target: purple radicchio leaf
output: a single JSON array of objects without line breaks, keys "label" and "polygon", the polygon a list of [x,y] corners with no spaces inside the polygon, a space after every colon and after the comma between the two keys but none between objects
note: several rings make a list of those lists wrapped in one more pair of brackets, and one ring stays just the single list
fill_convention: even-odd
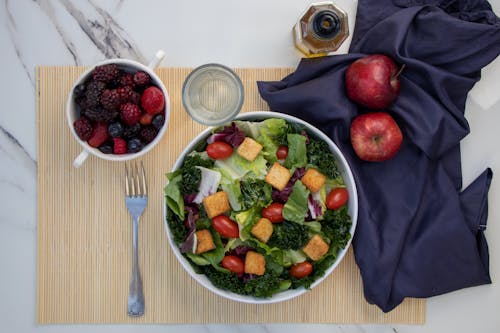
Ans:
[{"label": "purple radicchio leaf", "polygon": [[311,194],[309,194],[308,199],[308,213],[305,219],[306,221],[310,221],[315,220],[323,214],[321,205],[315,200]]},{"label": "purple radicchio leaf", "polygon": [[238,147],[244,140],[245,136],[244,132],[240,130],[233,121],[230,126],[224,126],[223,130],[219,132],[213,134],[206,139],[208,144],[215,142],[220,141],[226,142],[234,148]]},{"label": "purple radicchio leaf", "polygon": [[272,194],[272,198],[274,202],[285,203],[288,199],[292,191],[294,183],[303,177],[305,173],[305,168],[301,167],[303,168],[297,168],[294,173],[285,187],[282,191],[276,190],[278,189],[273,189]]},{"label": "purple radicchio leaf", "polygon": [[180,247],[180,252],[183,253],[189,252],[193,252],[194,247],[196,239],[195,233],[196,229],[196,224],[195,226],[196,221],[199,217],[199,209],[194,206],[185,206],[185,210],[189,213],[185,221],[185,224],[188,229],[188,232],[186,238]]}]

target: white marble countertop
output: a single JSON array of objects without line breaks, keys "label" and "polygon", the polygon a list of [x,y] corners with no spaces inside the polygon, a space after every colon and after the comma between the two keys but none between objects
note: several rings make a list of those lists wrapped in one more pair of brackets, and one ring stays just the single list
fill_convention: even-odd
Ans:
[{"label": "white marble countertop", "polygon": [[[212,325],[119,325],[90,326],[86,325],[36,325],[36,243],[37,239],[36,186],[37,159],[36,150],[35,65],[90,65],[105,58],[122,57],[146,61],[159,49],[163,49],[167,55],[161,66],[190,67],[209,62],[218,62],[234,67],[296,66],[301,55],[293,46],[291,28],[310,2],[306,0],[240,1],[108,0],[104,1],[90,0],[1,0],[0,5],[1,86],[0,138],[0,332],[105,332],[119,330],[123,332],[213,332],[325,332],[500,332],[500,287],[497,282],[500,275],[500,232],[498,203],[500,199],[500,159],[498,122],[500,118],[500,58],[484,69],[482,79],[471,92],[467,104],[466,113],[472,132],[462,142],[464,186],[468,185],[485,167],[491,167],[495,173],[489,195],[489,220],[486,236],[489,242],[492,284],[463,290],[428,299],[426,324],[422,326],[394,325],[248,325],[234,326]],[[355,0],[340,0],[336,3],[348,11],[352,30],[356,8]],[[491,0],[495,13],[500,13],[500,0]],[[347,52],[346,42],[339,52]]]}]

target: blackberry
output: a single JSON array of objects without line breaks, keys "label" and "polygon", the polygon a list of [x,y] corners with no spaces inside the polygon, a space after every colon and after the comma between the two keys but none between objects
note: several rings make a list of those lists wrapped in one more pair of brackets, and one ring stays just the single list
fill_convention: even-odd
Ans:
[{"label": "blackberry", "polygon": [[88,118],[83,117],[81,117],[75,121],[73,125],[76,133],[81,140],[86,141],[91,137],[93,130],[91,123]]},{"label": "blackberry", "polygon": [[152,124],[156,129],[160,130],[163,126],[165,122],[165,118],[164,114],[158,114],[154,116],[152,120]]},{"label": "blackberry", "polygon": [[94,106],[96,107],[87,108],[85,111],[85,116],[94,121],[99,122],[109,123],[110,122],[117,117],[118,113],[118,111],[114,111],[108,110],[100,106]]},{"label": "blackberry", "polygon": [[141,128],[141,126],[139,123],[135,123],[137,124],[125,128],[123,132],[123,137],[126,139],[130,139],[138,135],[139,132]]},{"label": "blackberry", "polygon": [[131,138],[127,143],[127,152],[130,153],[135,153],[143,149],[143,144],[141,140],[137,138]]},{"label": "blackberry", "polygon": [[134,75],[133,80],[134,78],[134,83],[138,86],[145,86],[149,84],[151,80],[150,75],[143,71],[137,71]]},{"label": "blackberry", "polygon": [[124,86],[117,89],[117,93],[118,93],[121,104],[127,103],[129,102],[135,104],[139,104],[140,100],[141,97],[139,93],[133,90],[132,87],[128,86]]},{"label": "blackberry", "polygon": [[106,89],[102,92],[100,100],[102,106],[106,109],[112,111],[118,111],[119,107],[121,103],[121,99],[117,89]]},{"label": "blackberry", "polygon": [[107,154],[112,154],[113,152],[113,142],[109,141],[107,141],[100,146],[98,148],[102,153]]},{"label": "blackberry", "polygon": [[105,64],[107,65],[96,66],[93,72],[93,79],[96,81],[105,82],[103,83],[108,83],[118,78],[120,74],[120,72],[117,65],[115,64]]},{"label": "blackberry", "polygon": [[81,83],[83,84],[79,84],[74,88],[73,93],[76,99],[83,97],[85,94],[86,89],[85,84]]},{"label": "blackberry", "polygon": [[111,137],[121,137],[124,132],[124,128],[123,125],[119,122],[114,122],[108,125],[108,132]]},{"label": "blackberry", "polygon": [[144,126],[140,131],[140,136],[146,144],[149,143],[154,140],[158,133],[158,131],[155,127],[151,126]]},{"label": "blackberry", "polygon": [[135,83],[134,82],[134,78],[133,74],[127,73],[125,73],[120,76],[120,86],[124,87],[127,86],[134,88]]},{"label": "blackberry", "polygon": [[104,82],[96,81],[90,81],[92,82],[88,83],[85,95],[87,106],[87,107],[91,107],[99,105],[100,101],[100,97],[106,86]]}]

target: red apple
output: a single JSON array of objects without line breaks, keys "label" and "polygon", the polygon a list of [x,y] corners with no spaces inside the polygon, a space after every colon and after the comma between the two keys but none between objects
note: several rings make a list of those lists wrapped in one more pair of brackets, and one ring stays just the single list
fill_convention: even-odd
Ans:
[{"label": "red apple", "polygon": [[388,107],[396,98],[399,93],[400,87],[399,75],[404,66],[399,71],[398,67],[390,57],[380,54],[374,54],[358,59],[350,64],[345,73],[345,85],[347,94],[350,99],[359,104],[371,109],[382,109]]},{"label": "red apple", "polygon": [[398,151],[401,145],[403,138],[402,132],[393,118],[387,112],[370,112],[358,116],[352,121],[350,129],[351,143],[357,156],[362,160],[375,162],[388,160],[394,156]]}]

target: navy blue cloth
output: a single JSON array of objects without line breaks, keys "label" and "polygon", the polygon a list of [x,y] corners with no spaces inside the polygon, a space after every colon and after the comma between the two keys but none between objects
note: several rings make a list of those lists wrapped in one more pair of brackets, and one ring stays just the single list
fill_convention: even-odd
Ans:
[{"label": "navy blue cloth", "polygon": [[[258,82],[259,93],[273,111],[289,114],[310,122],[331,137],[348,159],[357,183],[359,199],[359,217],[353,244],[356,261],[361,272],[366,300],[387,312],[402,302],[405,297],[425,298],[468,287],[490,283],[488,247],[483,233],[487,220],[487,196],[493,172],[488,168],[471,184],[463,189],[459,143],[470,131],[464,112],[467,93],[480,78],[480,69],[500,55],[500,21],[486,1],[421,1],[359,0],[355,28],[349,54],[302,60],[294,73],[277,82]],[[377,163],[361,161],[355,154],[351,146],[349,133],[350,123],[355,116],[365,111],[349,100],[344,92],[344,74],[348,64],[361,57],[375,52],[390,55],[399,64],[407,64],[401,76],[401,90],[397,100],[386,110],[398,121],[404,136],[402,147],[394,159]]]}]

